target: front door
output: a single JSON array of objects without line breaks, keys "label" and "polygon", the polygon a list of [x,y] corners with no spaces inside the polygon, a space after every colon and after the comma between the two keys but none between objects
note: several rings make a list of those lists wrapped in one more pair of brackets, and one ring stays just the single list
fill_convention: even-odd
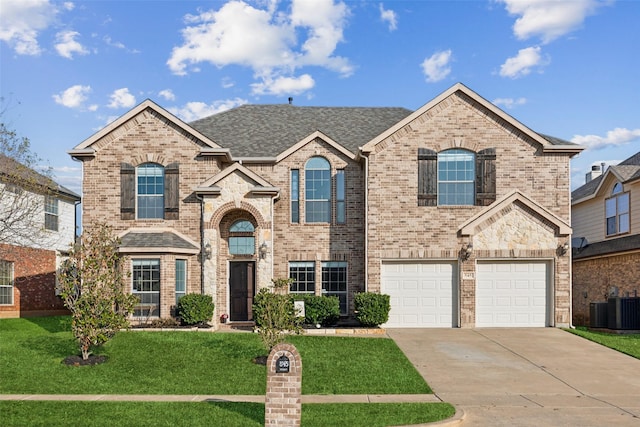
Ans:
[{"label": "front door", "polygon": [[229,293],[230,291],[230,321],[247,321],[253,319],[252,310],[253,298],[255,294],[255,262],[251,261],[244,261],[240,262],[230,262]]}]

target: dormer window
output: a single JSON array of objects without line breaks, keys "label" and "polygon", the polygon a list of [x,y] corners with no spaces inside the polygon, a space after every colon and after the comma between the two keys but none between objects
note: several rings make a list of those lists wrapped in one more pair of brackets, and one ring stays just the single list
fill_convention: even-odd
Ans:
[{"label": "dormer window", "polygon": [[610,198],[606,199],[605,204],[606,228],[606,236],[613,236],[619,234],[628,233],[630,229],[629,218],[629,192],[624,193],[622,184],[618,182],[613,187]]}]

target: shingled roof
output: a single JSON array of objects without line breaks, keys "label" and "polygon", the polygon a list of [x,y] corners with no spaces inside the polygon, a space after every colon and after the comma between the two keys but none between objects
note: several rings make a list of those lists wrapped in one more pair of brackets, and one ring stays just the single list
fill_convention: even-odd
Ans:
[{"label": "shingled roof", "polygon": [[50,178],[26,166],[12,158],[0,153],[0,180],[25,188],[27,190],[39,192],[51,192],[61,197],[77,201],[81,200],[80,195],[65,187],[58,184]]},{"label": "shingled roof", "polygon": [[308,107],[283,104],[281,105],[245,105],[192,122],[191,126],[224,148],[230,148],[234,156],[238,158],[275,157],[314,132],[320,131],[355,154],[358,148],[413,112],[405,108],[383,107]]},{"label": "shingled roof", "polygon": [[640,247],[640,234],[633,235],[607,240],[589,244],[581,248],[573,248],[573,259],[576,260],[605,255],[615,253],[638,250]]},{"label": "shingled roof", "polygon": [[[610,166],[607,172],[612,171],[623,183],[628,182],[636,179],[640,179],[640,151],[627,159],[614,166]],[[608,174],[604,173],[603,174],[590,181],[573,191],[571,194],[572,201],[576,201],[595,194],[604,178]]]}]

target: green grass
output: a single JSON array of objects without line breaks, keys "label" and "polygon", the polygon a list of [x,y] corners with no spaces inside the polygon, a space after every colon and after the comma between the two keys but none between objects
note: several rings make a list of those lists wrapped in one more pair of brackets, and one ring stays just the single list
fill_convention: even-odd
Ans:
[{"label": "green grass", "polygon": [[568,331],[572,333],[621,352],[636,358],[640,359],[640,334],[615,334],[593,331],[588,330],[586,327],[578,327],[575,329],[568,329]]},{"label": "green grass", "polygon": [[[253,358],[266,353],[257,335],[243,333],[175,332],[157,332],[133,331],[120,333],[96,352],[108,356],[108,361],[102,365],[74,367],[62,364],[66,356],[78,354],[78,348],[70,332],[69,317],[48,317],[42,318],[0,320],[0,393],[37,394],[265,394],[266,367],[252,363]],[[301,354],[303,369],[303,394],[362,394],[431,393],[430,388],[392,340],[385,338],[368,338],[309,336],[295,336],[290,338]]]},{"label": "green grass", "polygon": [[[174,427],[185,426],[194,427],[203,426],[248,427],[264,425],[264,405],[255,403],[211,402],[185,403],[139,402],[70,402],[0,401],[0,412],[2,416],[2,425],[8,427],[56,427],[84,425],[95,427],[112,427],[138,425],[169,426]],[[455,411],[451,405],[444,403],[402,403],[398,404],[302,404],[302,426],[307,427],[346,426],[353,427],[370,427],[424,423],[445,419],[453,415]]]}]

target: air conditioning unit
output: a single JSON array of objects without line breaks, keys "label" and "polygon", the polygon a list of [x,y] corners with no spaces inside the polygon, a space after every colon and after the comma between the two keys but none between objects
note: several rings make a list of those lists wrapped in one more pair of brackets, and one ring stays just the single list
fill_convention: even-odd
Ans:
[{"label": "air conditioning unit", "polygon": [[607,315],[608,319],[608,329],[640,330],[640,297],[615,297],[608,299]]},{"label": "air conditioning unit", "polygon": [[608,328],[608,316],[607,312],[608,306],[608,302],[590,302],[590,328]]}]

